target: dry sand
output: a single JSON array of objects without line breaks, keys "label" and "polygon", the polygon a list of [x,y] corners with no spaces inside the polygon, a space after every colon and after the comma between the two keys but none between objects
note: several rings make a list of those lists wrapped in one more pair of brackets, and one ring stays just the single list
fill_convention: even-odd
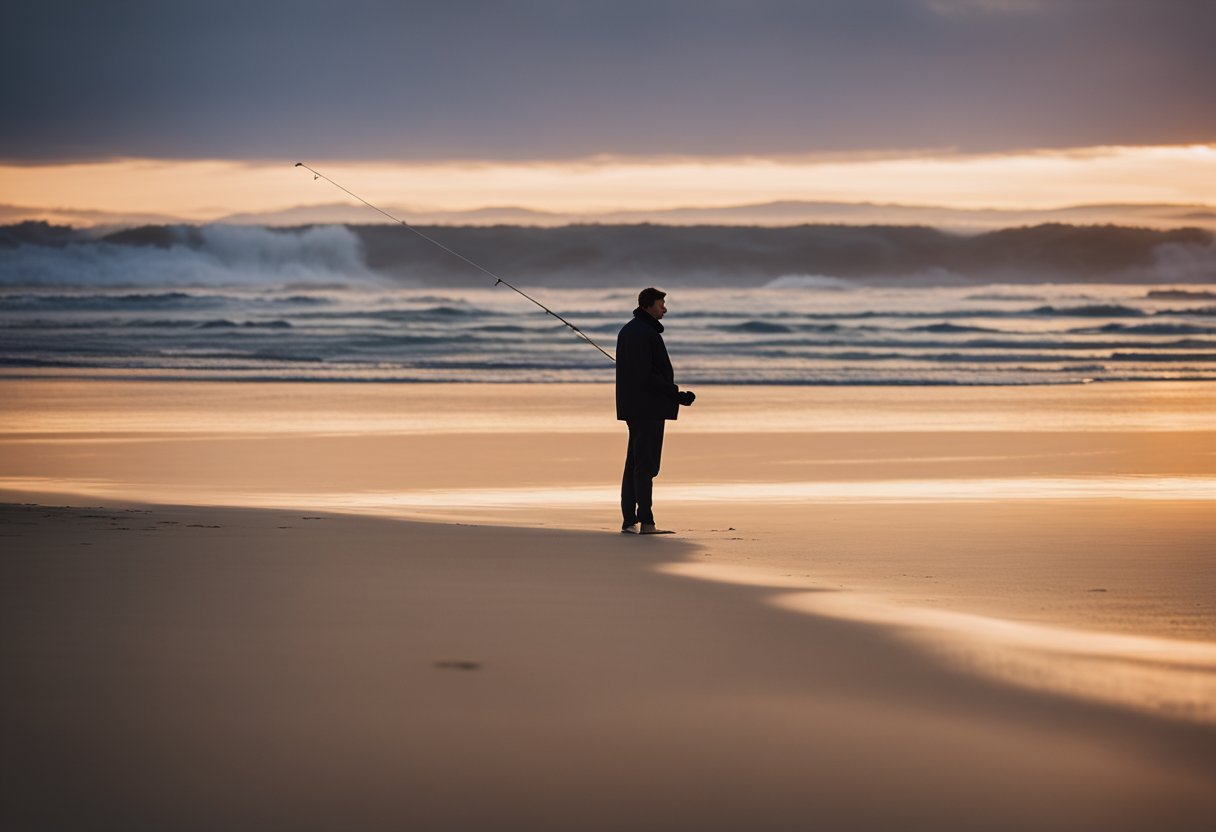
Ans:
[{"label": "dry sand", "polygon": [[672,429],[657,491],[661,520],[685,532],[679,539],[617,536],[611,496],[623,443],[615,424],[588,415],[604,388],[183,384],[11,381],[0,384],[0,481],[13,505],[1,512],[0,625],[3,629],[2,826],[20,829],[627,829],[1208,829],[1216,808],[1213,472],[1212,389],[1177,384],[1100,390],[708,390]]}]

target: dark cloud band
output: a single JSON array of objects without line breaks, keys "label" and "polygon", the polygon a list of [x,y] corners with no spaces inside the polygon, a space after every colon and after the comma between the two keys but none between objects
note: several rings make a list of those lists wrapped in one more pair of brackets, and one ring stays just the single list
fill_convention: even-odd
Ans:
[{"label": "dark cloud band", "polygon": [[1216,56],[1205,36],[1216,29],[1216,4],[1176,0],[863,0],[808,3],[725,0],[454,2],[46,2],[17,3],[0,32],[0,102],[7,126],[0,133],[0,157],[11,159],[95,158],[113,156],[265,158],[564,158],[596,154],[751,154],[951,146],[966,150],[1211,141],[1216,139],[1216,108],[1209,106]]}]

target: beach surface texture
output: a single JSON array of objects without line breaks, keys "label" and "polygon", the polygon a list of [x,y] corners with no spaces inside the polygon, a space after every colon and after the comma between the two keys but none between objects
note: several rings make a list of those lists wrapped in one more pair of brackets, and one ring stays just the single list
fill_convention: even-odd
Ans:
[{"label": "beach surface texture", "polygon": [[676,537],[621,536],[616,502],[625,432],[612,418],[612,387],[598,384],[447,385],[108,381],[50,377],[0,380],[0,827],[7,829],[445,829],[1210,830],[1216,805],[1216,387],[1172,382],[993,388],[707,387],[668,432],[655,515]]}]

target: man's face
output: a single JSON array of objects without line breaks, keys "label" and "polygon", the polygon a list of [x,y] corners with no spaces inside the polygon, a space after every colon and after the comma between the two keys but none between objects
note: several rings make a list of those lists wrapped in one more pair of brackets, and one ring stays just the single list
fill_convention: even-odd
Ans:
[{"label": "man's face", "polygon": [[665,299],[660,298],[651,306],[645,309],[649,314],[657,320],[659,320],[666,314],[666,308]]}]

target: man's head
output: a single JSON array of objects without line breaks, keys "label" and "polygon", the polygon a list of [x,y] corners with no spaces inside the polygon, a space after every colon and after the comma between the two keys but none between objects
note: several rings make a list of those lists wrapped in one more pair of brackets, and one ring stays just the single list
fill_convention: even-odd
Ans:
[{"label": "man's head", "polygon": [[652,287],[648,287],[640,292],[638,300],[639,307],[646,311],[657,320],[661,319],[666,312],[665,299],[666,293]]}]

